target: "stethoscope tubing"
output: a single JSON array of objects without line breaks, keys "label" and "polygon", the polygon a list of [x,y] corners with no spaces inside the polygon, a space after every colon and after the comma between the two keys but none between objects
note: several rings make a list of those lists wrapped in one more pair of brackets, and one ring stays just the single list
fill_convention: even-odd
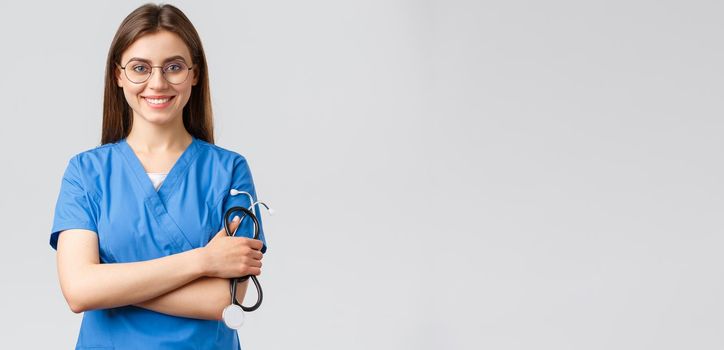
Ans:
[{"label": "stethoscope tubing", "polygon": [[[263,293],[259,281],[255,275],[249,275],[238,278],[231,279],[230,283],[232,304],[240,306],[244,311],[249,312],[255,311],[261,305],[263,298]],[[255,286],[257,292],[258,298],[255,304],[249,307],[243,306],[236,298],[237,282],[243,282],[251,277],[251,279]],[[250,209],[240,206],[236,206],[227,210],[224,216],[224,228],[227,236],[234,236],[236,232],[232,232],[229,228],[229,219],[232,214],[237,212],[241,212],[252,219],[254,227],[254,232],[253,239],[259,239],[259,223],[258,219]],[[238,223],[241,224],[241,219]]]}]

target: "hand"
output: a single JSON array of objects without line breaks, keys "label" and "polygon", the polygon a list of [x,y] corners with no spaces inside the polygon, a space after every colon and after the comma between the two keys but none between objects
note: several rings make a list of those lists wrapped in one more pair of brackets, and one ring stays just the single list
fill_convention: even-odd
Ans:
[{"label": "hand", "polygon": [[[206,246],[202,249],[206,266],[207,276],[211,277],[228,278],[235,278],[250,275],[260,275],[262,264],[261,262],[263,255],[260,251],[263,243],[259,240],[242,237],[237,237],[227,236],[225,230],[221,229],[209,242]],[[238,226],[240,221],[236,216],[229,226],[230,231],[234,232]]]}]

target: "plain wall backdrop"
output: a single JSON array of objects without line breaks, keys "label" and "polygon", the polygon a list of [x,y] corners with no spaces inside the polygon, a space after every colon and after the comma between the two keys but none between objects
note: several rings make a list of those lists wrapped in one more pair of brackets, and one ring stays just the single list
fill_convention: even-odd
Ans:
[{"label": "plain wall backdrop", "polygon": [[[269,246],[261,281],[265,289],[265,305],[250,316],[240,334],[244,349],[724,349],[724,226],[722,68],[723,3],[718,1],[456,1],[310,1],[173,1],[196,25],[207,53],[218,144],[248,157],[260,197],[279,213],[264,220]],[[63,170],[71,156],[99,145],[104,63],[111,40],[121,20],[143,1],[7,1],[0,3],[0,105],[2,109],[0,132],[0,211],[3,227],[0,261],[3,348],[69,349],[75,345],[81,318],[68,309],[58,285],[54,252],[47,242]]]}]

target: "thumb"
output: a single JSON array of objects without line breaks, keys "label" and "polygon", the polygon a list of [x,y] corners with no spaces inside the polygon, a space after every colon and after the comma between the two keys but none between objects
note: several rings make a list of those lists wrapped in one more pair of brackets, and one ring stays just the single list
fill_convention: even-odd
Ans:
[{"label": "thumb", "polygon": [[[232,235],[234,234],[238,227],[240,222],[240,217],[238,216],[234,216],[230,223],[228,225],[229,230]],[[223,230],[224,234],[226,234],[225,230],[224,232]]]},{"label": "thumb", "polygon": [[[235,216],[229,223],[228,225],[229,231],[233,234],[239,225],[239,221],[240,221],[238,216]],[[226,230],[222,227],[217,233],[215,237],[224,236],[226,236]]]}]

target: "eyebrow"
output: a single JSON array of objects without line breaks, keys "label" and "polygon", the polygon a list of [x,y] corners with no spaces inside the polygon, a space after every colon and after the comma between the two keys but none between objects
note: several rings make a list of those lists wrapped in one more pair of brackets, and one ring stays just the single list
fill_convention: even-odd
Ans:
[{"label": "eyebrow", "polygon": [[[180,60],[184,62],[185,63],[187,63],[183,56],[177,55],[165,59],[162,63],[166,63],[171,61]],[[132,57],[126,62],[136,61],[140,61],[148,63],[152,63],[151,60],[150,60],[143,58],[136,57]]]}]

